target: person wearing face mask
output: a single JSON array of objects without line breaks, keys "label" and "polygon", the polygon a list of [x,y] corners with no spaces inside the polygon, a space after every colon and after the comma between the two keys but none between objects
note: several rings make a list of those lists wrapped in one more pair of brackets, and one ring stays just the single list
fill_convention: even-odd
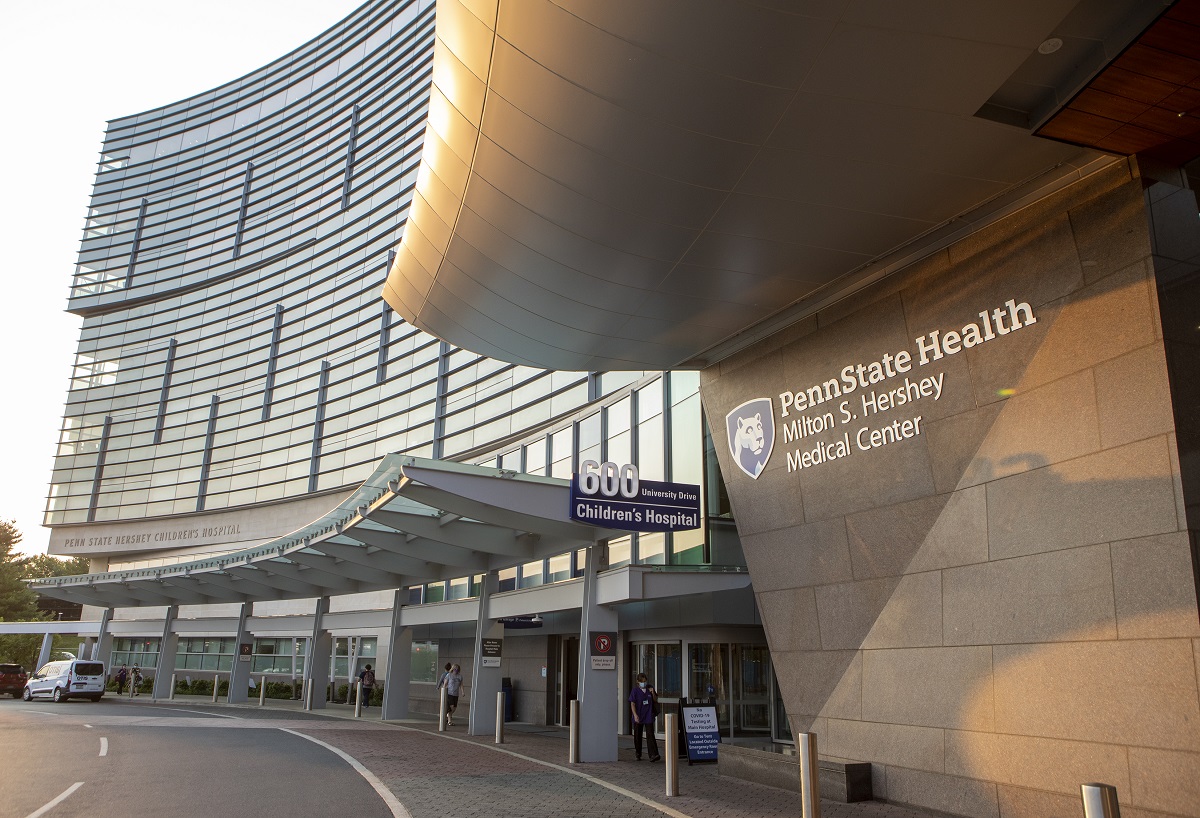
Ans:
[{"label": "person wearing face mask", "polygon": [[656,762],[660,760],[654,728],[654,713],[656,694],[653,686],[648,683],[646,674],[640,672],[636,678],[637,684],[630,693],[629,700],[633,721],[633,729],[636,759],[641,761],[643,744],[642,735],[646,735],[650,762]]}]

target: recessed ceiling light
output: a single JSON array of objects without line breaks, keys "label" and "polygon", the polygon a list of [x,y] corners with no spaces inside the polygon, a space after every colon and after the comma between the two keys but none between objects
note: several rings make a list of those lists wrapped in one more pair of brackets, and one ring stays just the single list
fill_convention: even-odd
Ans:
[{"label": "recessed ceiling light", "polygon": [[1049,38],[1039,45],[1038,50],[1039,54],[1047,55],[1051,54],[1059,50],[1063,46],[1063,41],[1059,38]]}]

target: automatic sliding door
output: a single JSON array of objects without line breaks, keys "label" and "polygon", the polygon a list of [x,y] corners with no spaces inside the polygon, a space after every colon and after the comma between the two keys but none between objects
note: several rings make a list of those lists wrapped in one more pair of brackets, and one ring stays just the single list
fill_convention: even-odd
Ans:
[{"label": "automatic sliding door", "polygon": [[728,684],[730,673],[729,653],[730,644],[702,644],[694,643],[689,645],[689,703],[703,703],[712,702],[716,705],[718,724],[721,736],[730,737],[730,700]]},{"label": "automatic sliding door", "polygon": [[770,660],[768,647],[758,645],[735,644],[733,648],[734,660],[734,732],[739,737],[755,736],[770,737]]}]

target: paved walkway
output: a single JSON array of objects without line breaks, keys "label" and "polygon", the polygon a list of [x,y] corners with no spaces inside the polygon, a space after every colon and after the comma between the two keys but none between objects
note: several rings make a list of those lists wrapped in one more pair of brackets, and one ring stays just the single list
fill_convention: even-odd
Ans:
[{"label": "paved walkway", "polygon": [[[269,701],[267,705],[213,705],[207,697],[182,696],[159,705],[204,708],[251,720],[286,721],[288,729],[314,736],[357,759],[393,792],[413,818],[440,818],[448,813],[460,818],[507,816],[529,818],[570,815],[585,818],[744,818],[801,817],[799,793],[718,776],[716,764],[679,765],[679,796],[666,799],[664,764],[634,761],[631,737],[621,737],[618,762],[567,766],[567,732],[558,728],[509,723],[506,727],[505,745],[495,746],[493,736],[467,736],[465,726],[456,726],[440,734],[433,719],[380,722],[377,709],[367,718],[355,720],[351,707],[335,706],[308,714],[295,702]],[[824,818],[930,818],[928,814],[880,802],[845,804],[821,801]]]}]

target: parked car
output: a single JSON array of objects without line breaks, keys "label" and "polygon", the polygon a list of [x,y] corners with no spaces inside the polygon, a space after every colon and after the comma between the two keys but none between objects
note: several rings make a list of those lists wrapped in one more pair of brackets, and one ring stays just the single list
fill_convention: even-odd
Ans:
[{"label": "parked car", "polygon": [[20,697],[28,679],[27,673],[21,665],[9,663],[0,663],[0,694],[7,693],[16,698]]},{"label": "parked car", "polygon": [[103,694],[105,686],[105,668],[103,662],[75,659],[71,660],[51,662],[41,668],[28,679],[23,689],[23,699],[29,701],[38,696],[49,696],[56,702],[66,701],[70,697],[85,698],[98,702]]}]

